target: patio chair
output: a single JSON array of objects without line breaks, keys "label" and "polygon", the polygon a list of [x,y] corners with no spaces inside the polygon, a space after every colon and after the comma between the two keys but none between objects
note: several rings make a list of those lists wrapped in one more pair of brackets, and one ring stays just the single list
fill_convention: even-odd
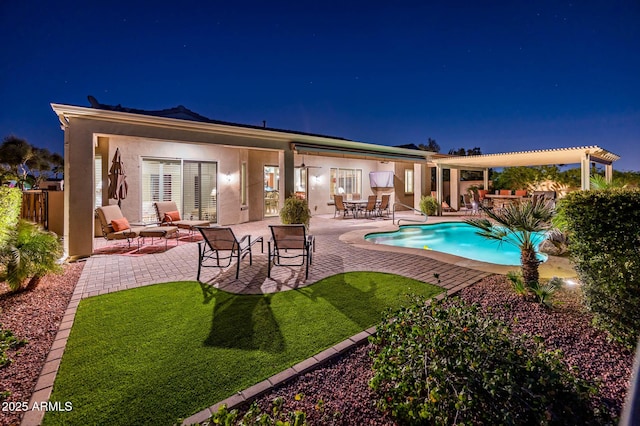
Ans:
[{"label": "patio chair", "polygon": [[[390,195],[386,194],[388,195],[382,195],[380,204],[378,207],[378,213],[381,217],[382,216],[384,215],[388,217],[390,213]],[[383,213],[386,212],[386,214]]]},{"label": "patio chair", "polygon": [[442,211],[449,212],[453,211],[449,204],[445,201],[442,201],[441,205]]},{"label": "patio chair", "polygon": [[258,242],[261,244],[261,252],[263,252],[263,238],[261,237],[251,240],[251,235],[245,235],[238,240],[232,230],[227,227],[209,227],[197,226],[195,227],[201,234],[204,240],[198,243],[199,257],[197,279],[199,282],[202,267],[213,267],[224,268],[230,266],[233,260],[237,260],[235,278],[238,280],[241,260],[248,254],[250,265],[252,264],[252,246]]},{"label": "patio chair", "polygon": [[211,221],[203,220],[183,220],[180,215],[176,203],[172,201],[166,201],[164,202],[156,202],[154,205],[160,226],[176,226],[180,229],[184,229],[188,230],[190,235],[195,231],[195,227],[202,226],[209,226]]},{"label": "patio chair", "polygon": [[508,196],[512,195],[512,191],[507,189],[503,189],[499,190],[499,195],[504,196]]},{"label": "patio chair", "polygon": [[471,210],[471,214],[475,214],[478,213],[478,203],[475,199],[475,197],[472,198],[472,196],[468,194],[463,194],[463,205],[466,211],[467,211]]},{"label": "patio chair", "polygon": [[335,195],[334,197],[335,205],[334,219],[338,213],[341,212],[343,213],[343,217],[346,217],[349,212],[353,217],[354,212],[352,208],[346,206],[344,202],[344,199],[342,195]]},{"label": "patio chair", "polygon": [[360,211],[364,212],[365,216],[371,217],[371,215],[376,213],[377,211],[376,204],[377,206],[377,197],[374,195],[370,195],[369,197],[368,195],[368,200],[366,206],[361,210]]},{"label": "patio chair", "polygon": [[[289,225],[270,225],[272,237],[268,244],[268,277],[271,277],[272,266],[299,266],[306,265],[305,272],[305,279],[308,279],[309,266],[312,262],[312,252],[315,251],[315,240],[314,236],[306,234],[306,227],[302,224],[291,224]],[[300,259],[300,262],[288,263],[288,261],[293,261],[293,259]]]},{"label": "patio chair", "polygon": [[133,239],[139,237],[140,232],[145,229],[145,226],[132,226],[124,216],[119,206],[114,204],[96,208],[96,212],[100,223],[103,236],[106,240],[127,240],[128,245],[130,246]]}]

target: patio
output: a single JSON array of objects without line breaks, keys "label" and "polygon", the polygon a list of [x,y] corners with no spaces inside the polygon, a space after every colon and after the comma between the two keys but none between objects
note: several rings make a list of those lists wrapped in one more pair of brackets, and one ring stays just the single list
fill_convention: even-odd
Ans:
[{"label": "patio", "polygon": [[[321,279],[338,273],[354,271],[375,271],[393,273],[436,284],[452,291],[477,281],[492,273],[504,273],[515,268],[477,262],[437,252],[378,245],[363,240],[364,235],[371,232],[393,230],[398,227],[389,220],[347,219],[335,218],[331,215],[317,215],[312,218],[310,231],[316,238],[316,250],[309,273],[309,279],[305,281],[303,267],[275,267],[272,272],[272,279],[267,278],[267,254],[254,253],[253,266],[246,259],[242,262],[239,279],[235,279],[234,267],[223,269],[214,268],[203,270],[202,281],[229,292],[252,294],[284,291],[310,285]],[[172,241],[169,250],[153,254],[137,256],[97,255],[88,258],[75,292],[83,298],[162,282],[182,280],[195,280],[197,271],[197,244],[181,242],[172,249]],[[268,224],[279,224],[279,218],[275,217],[260,221],[230,226],[238,237],[249,233],[253,238],[263,236],[266,242],[270,238]],[[565,259],[554,259],[540,266],[543,277],[576,275]],[[456,213],[439,217],[429,217],[427,223],[456,220],[461,220],[465,217]],[[102,239],[95,239],[96,249],[108,243]],[[402,213],[403,219],[415,219],[414,214]]]}]

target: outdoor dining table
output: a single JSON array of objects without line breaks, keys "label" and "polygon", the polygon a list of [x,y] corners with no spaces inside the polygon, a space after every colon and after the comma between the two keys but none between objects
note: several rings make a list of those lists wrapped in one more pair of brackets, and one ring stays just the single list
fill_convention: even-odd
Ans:
[{"label": "outdoor dining table", "polygon": [[511,195],[489,194],[485,194],[485,198],[492,200],[494,208],[499,208],[497,209],[503,208],[508,205],[521,202],[525,197],[518,195]]},{"label": "outdoor dining table", "polygon": [[[366,207],[368,203],[368,199],[359,199],[357,200],[347,200],[343,201],[345,205],[351,209],[352,209],[354,218],[357,218],[357,214],[361,207],[362,208],[366,208]],[[376,206],[379,205],[379,201],[377,199],[376,202]]]}]

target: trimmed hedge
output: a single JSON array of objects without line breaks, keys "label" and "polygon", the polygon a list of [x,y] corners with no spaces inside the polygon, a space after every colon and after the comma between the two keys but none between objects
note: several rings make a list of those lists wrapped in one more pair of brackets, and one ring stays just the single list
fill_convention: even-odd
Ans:
[{"label": "trimmed hedge", "polygon": [[0,248],[4,246],[10,238],[12,231],[15,231],[19,218],[22,199],[22,193],[20,189],[16,188],[11,188],[4,186],[0,186]]},{"label": "trimmed hedge", "polygon": [[640,326],[640,190],[634,189],[613,189],[593,191],[579,191],[568,194],[561,202],[559,206],[565,216],[566,226],[570,236],[569,251],[583,285],[586,305],[593,312],[595,325],[609,332],[615,340],[632,349],[638,341]]}]

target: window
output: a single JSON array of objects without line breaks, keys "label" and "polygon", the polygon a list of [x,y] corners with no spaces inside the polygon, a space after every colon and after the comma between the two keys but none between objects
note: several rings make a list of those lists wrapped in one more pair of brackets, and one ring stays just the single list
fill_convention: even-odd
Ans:
[{"label": "window", "polygon": [[95,186],[94,209],[102,206],[102,187],[103,183],[102,176],[102,156],[97,154],[94,158],[94,172]]},{"label": "window", "polygon": [[182,203],[181,178],[181,162],[178,160],[165,160],[143,159],[142,166],[142,221],[156,221],[157,217],[153,203],[159,201],[174,201],[180,210]]},{"label": "window", "polygon": [[405,169],[405,173],[404,190],[405,193],[410,194],[414,193],[414,170],[412,169]]},{"label": "window", "polygon": [[333,195],[340,194],[345,195],[345,199],[354,198],[361,199],[362,189],[362,169],[357,169],[331,168],[330,171],[330,194],[333,199]]}]

